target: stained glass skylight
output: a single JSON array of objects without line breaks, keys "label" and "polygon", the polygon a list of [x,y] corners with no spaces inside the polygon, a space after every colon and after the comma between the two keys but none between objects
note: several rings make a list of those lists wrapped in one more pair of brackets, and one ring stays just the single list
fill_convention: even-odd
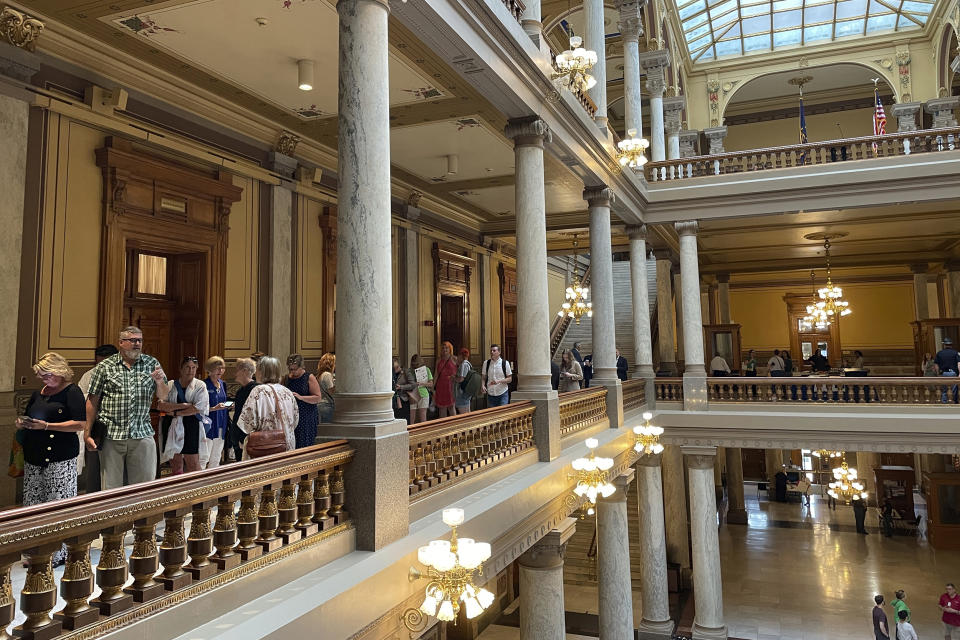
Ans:
[{"label": "stained glass skylight", "polygon": [[934,0],[676,0],[686,44],[693,61],[706,61],[730,56],[826,42],[887,31],[903,31],[923,27],[934,7]]}]

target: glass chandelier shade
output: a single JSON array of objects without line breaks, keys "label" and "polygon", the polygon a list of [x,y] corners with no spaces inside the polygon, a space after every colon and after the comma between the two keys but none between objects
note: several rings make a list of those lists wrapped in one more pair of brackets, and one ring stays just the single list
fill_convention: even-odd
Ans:
[{"label": "glass chandelier shade", "polygon": [[598,56],[596,52],[584,49],[582,45],[582,38],[578,36],[571,36],[569,43],[570,48],[557,55],[554,62],[556,70],[553,74],[554,80],[562,87],[572,91],[587,91],[596,85],[596,79],[587,72],[598,62]]},{"label": "glass chandelier shade", "polygon": [[845,458],[839,467],[833,469],[834,481],[830,482],[828,486],[828,494],[835,499],[848,504],[853,501],[866,500],[868,495],[863,484],[858,478],[857,469],[848,467]]},{"label": "glass chandelier shade", "polygon": [[482,577],[482,565],[491,555],[490,543],[478,542],[470,538],[457,538],[457,527],[465,521],[463,509],[452,508],[443,510],[443,521],[452,528],[451,540],[434,540],[418,549],[418,561],[427,567],[427,576],[430,580],[425,590],[425,597],[419,608],[421,612],[445,622],[454,621],[463,607],[466,618],[472,619],[478,616],[493,603],[495,596],[488,590],[476,587],[474,583],[475,574]]},{"label": "glass chandelier shade", "polygon": [[635,435],[635,443],[634,450],[638,453],[657,455],[663,452],[664,448],[659,439],[665,430],[661,427],[650,424],[654,414],[648,412],[643,413],[644,425],[634,427],[633,431]]},{"label": "glass chandelier shade", "polygon": [[810,453],[815,456],[822,459],[839,458],[843,456],[842,452],[837,450],[817,449],[819,450],[814,450]]},{"label": "glass chandelier shade", "polygon": [[[826,261],[827,285],[817,290],[815,297],[820,298],[813,304],[806,306],[807,315],[802,318],[800,327],[804,330],[810,330],[814,327],[819,330],[824,330],[841,317],[849,315],[852,311],[849,306],[849,302],[844,300],[842,289],[832,283],[830,260],[830,241],[827,237],[824,242]],[[814,274],[811,270],[811,279],[813,282]]]},{"label": "glass chandelier shade", "polygon": [[643,151],[650,146],[649,141],[643,138],[637,138],[637,129],[629,129],[627,132],[627,138],[618,142],[618,148],[617,159],[620,165],[625,168],[638,169],[647,163],[647,159]]},{"label": "glass chandelier shade", "polygon": [[589,516],[594,514],[598,497],[608,497],[614,493],[617,488],[607,480],[607,471],[612,468],[614,462],[613,458],[596,457],[594,451],[598,444],[598,440],[590,438],[585,441],[590,453],[587,457],[575,459],[572,463],[573,468],[576,472],[577,483],[573,491],[577,497],[583,499],[582,513]]}]

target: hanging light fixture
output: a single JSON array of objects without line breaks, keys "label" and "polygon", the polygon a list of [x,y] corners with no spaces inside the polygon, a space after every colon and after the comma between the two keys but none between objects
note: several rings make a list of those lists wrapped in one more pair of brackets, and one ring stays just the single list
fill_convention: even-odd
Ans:
[{"label": "hanging light fixture", "polygon": [[843,456],[843,452],[835,450],[819,449],[811,452],[813,456],[823,459],[839,458]]},{"label": "hanging light fixture", "polygon": [[579,498],[586,499],[581,509],[581,515],[594,515],[598,497],[608,497],[614,493],[617,488],[607,480],[607,471],[612,467],[614,462],[613,458],[597,457],[594,452],[599,443],[597,439],[588,438],[585,443],[589,450],[588,457],[575,459],[572,464],[573,468],[576,472],[577,485],[572,492]]},{"label": "hanging light fixture", "polygon": [[[494,594],[483,588],[475,587],[473,575],[482,576],[482,565],[491,555],[490,543],[477,542],[473,539],[457,537],[457,527],[464,522],[464,510],[457,507],[443,510],[443,522],[452,528],[451,540],[433,540],[429,544],[418,549],[418,560],[427,567],[427,577],[430,581],[425,590],[425,598],[418,611],[444,622],[455,621],[461,608],[465,608],[465,616],[469,619],[475,618],[491,605],[495,598]],[[424,577],[417,569],[411,567],[410,580]]]},{"label": "hanging light fixture", "polygon": [[622,167],[636,170],[641,168],[646,164],[647,159],[643,151],[649,147],[649,140],[642,138],[637,138],[637,129],[629,129],[627,132],[627,138],[618,142],[618,147],[617,160]]},{"label": "hanging light fixture", "polygon": [[314,83],[314,60],[302,59],[297,61],[298,71],[298,86],[300,90],[309,91],[313,89]]},{"label": "hanging light fixture", "polygon": [[[807,315],[802,318],[800,322],[800,331],[811,331],[815,328],[818,330],[824,330],[830,325],[825,311],[822,312],[815,303],[806,306]],[[812,297],[816,302],[817,294],[815,280],[815,271],[811,270],[810,274],[811,282],[811,293]]]},{"label": "hanging light fixture", "polygon": [[654,414],[650,412],[644,412],[642,416],[645,423],[641,426],[637,426],[633,428],[636,439],[634,450],[639,453],[650,454],[656,455],[662,453],[664,446],[659,442],[659,438],[664,432],[663,428],[650,424]]},{"label": "hanging light fixture", "polygon": [[583,316],[592,317],[592,302],[588,301],[589,295],[589,288],[583,285],[578,274],[578,234],[574,234],[573,245],[574,249],[573,270],[573,281],[566,289],[564,302],[557,316],[573,318],[578,325]]},{"label": "hanging light fixture", "polygon": [[843,316],[849,315],[853,311],[849,307],[849,303],[843,299],[842,289],[832,283],[830,259],[830,239],[843,234],[811,234],[805,237],[810,239],[822,237],[824,241],[827,281],[826,286],[817,290],[818,300],[813,304],[807,306],[807,317],[813,318],[818,329],[822,329],[837,321]]},{"label": "hanging light fixture", "polygon": [[560,86],[573,92],[580,91],[587,91],[596,85],[596,79],[587,72],[598,62],[597,52],[584,49],[582,45],[582,37],[571,35],[569,41],[570,48],[555,56],[554,64],[556,69],[552,75],[553,80]]},{"label": "hanging light fixture", "polygon": [[863,484],[858,478],[857,469],[849,467],[845,459],[846,458],[842,458],[841,466],[833,469],[834,481],[829,483],[828,488],[828,494],[836,500],[840,500],[848,504],[853,501],[866,500],[868,495]]}]

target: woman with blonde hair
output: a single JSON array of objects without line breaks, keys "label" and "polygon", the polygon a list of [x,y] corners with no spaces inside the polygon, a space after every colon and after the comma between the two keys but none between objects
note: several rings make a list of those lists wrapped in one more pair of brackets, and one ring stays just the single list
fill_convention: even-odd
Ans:
[{"label": "woman with blonde hair", "polygon": [[[236,425],[247,435],[243,445],[243,456],[244,460],[282,451],[293,451],[296,447],[295,430],[299,420],[299,412],[296,399],[291,391],[280,383],[282,373],[280,362],[276,357],[264,356],[259,360],[256,370],[256,377],[259,384],[252,388]],[[279,435],[275,441],[268,432],[279,431],[284,435],[281,439]],[[254,436],[256,432],[264,435]]]},{"label": "woman with blonde hair", "polygon": [[[16,420],[18,430],[16,436],[24,452],[23,505],[27,506],[74,497],[77,493],[77,469],[76,462],[80,449],[77,433],[83,431],[86,418],[84,393],[72,381],[74,374],[66,359],[53,351],[43,355],[32,368],[44,387],[32,393],[25,410],[25,415]],[[66,557],[65,548],[61,547],[53,556],[53,566],[62,566]]]},{"label": "woman with blonde hair", "polygon": [[318,380],[322,398],[318,404],[321,423],[329,423],[333,421],[335,402],[334,398],[335,388],[335,376],[336,356],[332,353],[325,353],[319,361],[316,375]]},{"label": "woman with blonde hair", "polygon": [[438,411],[438,419],[456,414],[455,407],[454,388],[453,390],[454,379],[457,375],[457,364],[454,358],[454,349],[452,343],[444,341],[441,346],[441,353],[435,367],[434,382],[435,395],[434,401]]},{"label": "woman with blonde hair", "polygon": [[[429,406],[429,394],[434,385],[434,380],[429,368],[425,367],[419,355],[415,353],[411,358],[409,369],[399,376],[395,385],[396,389],[407,394],[410,401],[409,418],[408,425],[426,421],[427,410]],[[426,370],[426,380],[422,382],[417,382],[416,370],[423,366]]]},{"label": "woman with blonde hair", "polygon": [[574,357],[571,350],[565,349],[562,353],[561,357],[560,374],[560,380],[558,390],[560,393],[578,390],[582,387],[580,381],[584,378],[581,366]]},{"label": "woman with blonde hair", "polygon": [[239,358],[236,363],[235,375],[234,380],[239,386],[235,396],[235,403],[229,433],[229,445],[233,453],[233,459],[238,460],[242,459],[242,445],[246,435],[238,426],[238,421],[250,393],[257,383],[254,379],[256,372],[256,362],[251,358]]},{"label": "woman with blonde hair", "polygon": [[206,446],[201,449],[200,458],[201,469],[205,469],[218,467],[221,461],[223,449],[229,423],[226,386],[223,376],[226,368],[224,359],[219,356],[211,356],[205,363],[207,378],[203,381],[209,396],[209,423],[206,423]]}]

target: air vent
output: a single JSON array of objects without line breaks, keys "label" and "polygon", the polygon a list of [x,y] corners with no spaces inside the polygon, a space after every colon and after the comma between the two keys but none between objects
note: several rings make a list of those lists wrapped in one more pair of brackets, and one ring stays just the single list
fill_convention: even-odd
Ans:
[{"label": "air vent", "polygon": [[458,130],[459,131],[465,128],[472,127],[480,127],[480,122],[475,118],[461,118],[456,121]]},{"label": "air vent", "polygon": [[316,105],[312,105],[309,107],[303,107],[295,108],[294,111],[299,117],[305,120],[311,120],[319,118],[333,114],[327,114],[318,109]]}]

